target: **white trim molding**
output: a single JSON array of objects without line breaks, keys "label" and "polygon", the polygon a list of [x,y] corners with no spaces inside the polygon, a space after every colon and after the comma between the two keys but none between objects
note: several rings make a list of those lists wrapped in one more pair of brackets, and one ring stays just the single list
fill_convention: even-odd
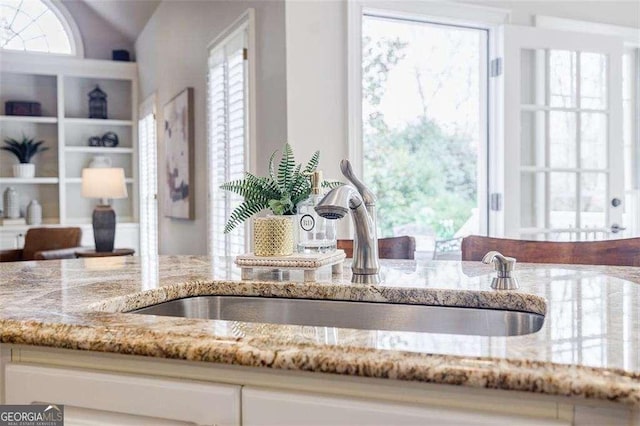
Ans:
[{"label": "white trim molding", "polygon": [[542,28],[604,35],[620,37],[624,40],[625,45],[631,47],[640,47],[640,28],[629,27],[591,22],[550,16],[542,15],[535,15],[535,26]]},{"label": "white trim molding", "polygon": [[73,17],[65,6],[61,1],[51,0],[42,0],[56,15],[60,20],[67,33],[69,36],[71,45],[72,55],[80,58],[84,58],[84,47],[81,33]]}]

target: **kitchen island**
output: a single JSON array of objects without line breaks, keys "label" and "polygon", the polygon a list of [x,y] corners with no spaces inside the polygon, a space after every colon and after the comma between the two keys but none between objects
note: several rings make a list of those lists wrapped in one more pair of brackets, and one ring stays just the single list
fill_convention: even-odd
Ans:
[{"label": "kitchen island", "polygon": [[[518,265],[519,291],[491,291],[492,267],[475,262],[383,261],[382,283],[376,286],[351,284],[348,267],[342,276],[331,276],[330,269],[315,283],[304,283],[302,273],[266,274],[253,281],[239,281],[240,271],[227,259],[185,256],[150,258],[128,257],[0,264],[0,357],[2,364],[2,402],[19,403],[47,400],[66,404],[80,416],[118,416],[126,414],[207,424],[214,423],[205,411],[225,413],[216,424],[300,424],[302,418],[312,423],[384,423],[389,415],[399,423],[413,424],[433,418],[457,423],[530,424],[640,424],[640,268],[557,265]],[[204,294],[366,301],[505,309],[546,314],[541,331],[521,336],[477,336],[269,324],[138,315],[126,311],[173,299]],[[103,406],[83,399],[82,386],[116,402]],[[194,406],[180,410],[169,405],[182,399]],[[151,399],[145,409],[135,397]],[[200,399],[209,409],[198,407]]]}]

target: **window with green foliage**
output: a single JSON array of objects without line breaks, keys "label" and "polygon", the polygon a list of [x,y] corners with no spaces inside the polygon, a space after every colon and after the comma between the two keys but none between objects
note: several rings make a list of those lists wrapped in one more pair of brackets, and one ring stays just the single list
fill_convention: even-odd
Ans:
[{"label": "window with green foliage", "polygon": [[378,196],[378,214],[381,236],[412,235],[417,238],[419,250],[431,251],[435,242],[481,231],[478,191],[486,189],[486,180],[479,179],[479,165],[481,149],[486,143],[486,53],[487,33],[483,30],[408,20],[365,15],[362,22],[363,134],[364,178]]}]

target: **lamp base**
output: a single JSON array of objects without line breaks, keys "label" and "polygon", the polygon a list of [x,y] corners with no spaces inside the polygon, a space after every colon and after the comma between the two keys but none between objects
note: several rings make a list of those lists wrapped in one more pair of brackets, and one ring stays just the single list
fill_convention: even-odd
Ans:
[{"label": "lamp base", "polygon": [[115,211],[108,205],[97,205],[93,212],[92,218],[94,237],[96,252],[113,252],[114,247],[116,218]]}]

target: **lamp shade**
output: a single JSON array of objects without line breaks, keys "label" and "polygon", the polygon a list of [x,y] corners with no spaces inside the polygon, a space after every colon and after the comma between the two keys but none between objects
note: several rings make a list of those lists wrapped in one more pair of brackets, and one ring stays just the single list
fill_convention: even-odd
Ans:
[{"label": "lamp shade", "polygon": [[83,197],[90,198],[98,198],[109,199],[126,198],[128,194],[125,181],[124,169],[120,168],[86,168],[82,170],[82,189],[81,193]]}]

